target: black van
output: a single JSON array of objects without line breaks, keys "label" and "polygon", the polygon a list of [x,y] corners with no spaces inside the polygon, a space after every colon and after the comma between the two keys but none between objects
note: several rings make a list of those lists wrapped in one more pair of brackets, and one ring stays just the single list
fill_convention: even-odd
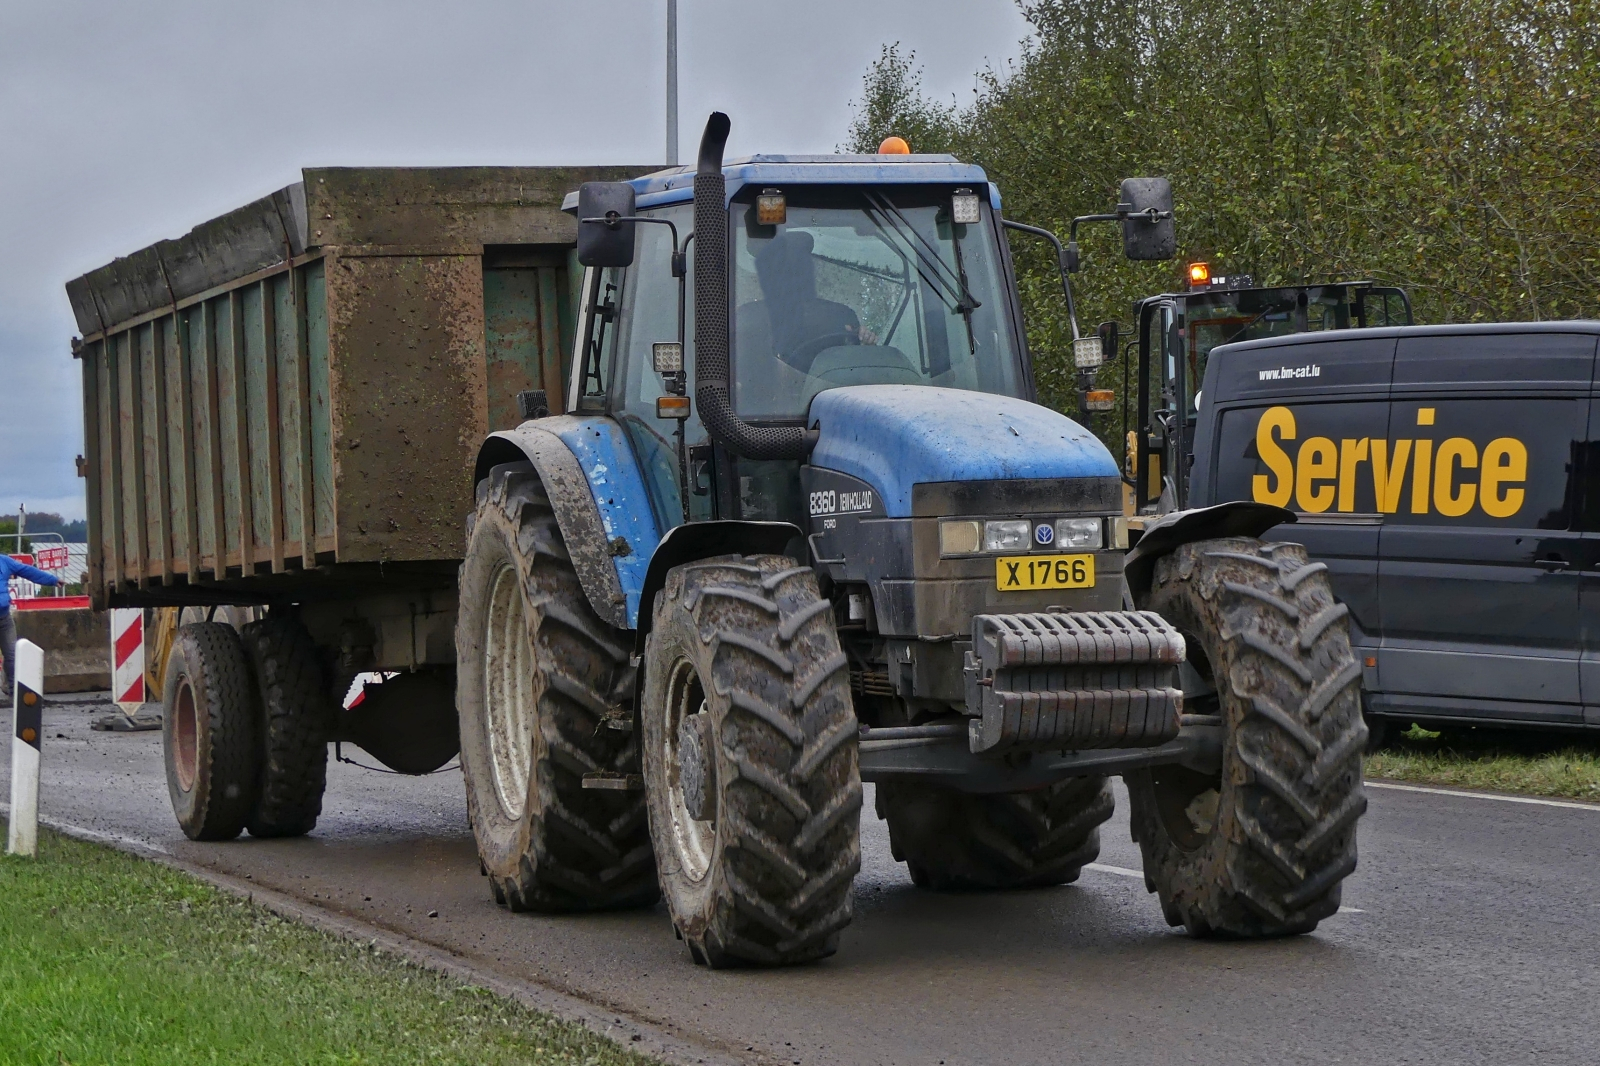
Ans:
[{"label": "black van", "polygon": [[1335,592],[1349,606],[1351,639],[1362,658],[1369,715],[1510,725],[1600,727],[1600,401],[1596,370],[1600,321],[1365,329],[1274,338],[1219,347],[1206,363],[1188,506],[1247,498],[1296,510],[1300,522],[1274,530],[1280,539],[1299,541],[1330,568]]}]

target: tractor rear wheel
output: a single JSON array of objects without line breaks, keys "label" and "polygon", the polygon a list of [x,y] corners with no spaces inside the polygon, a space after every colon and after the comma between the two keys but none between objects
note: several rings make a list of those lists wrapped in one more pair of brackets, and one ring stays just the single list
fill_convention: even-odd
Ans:
[{"label": "tractor rear wheel", "polygon": [[1360,667],[1348,644],[1345,606],[1334,600],[1324,564],[1310,562],[1302,545],[1228,538],[1186,544],[1157,562],[1152,587],[1139,606],[1157,611],[1184,635],[1192,674],[1185,693],[1185,712],[1220,715],[1226,733],[1220,774],[1204,774],[1178,766],[1157,767],[1128,775],[1132,828],[1143,854],[1147,886],[1159,895],[1166,919],[1196,935],[1272,936],[1308,932],[1339,908],[1342,881],[1356,866],[1356,824],[1365,807],[1361,757],[1367,734],[1359,702]]},{"label": "tractor rear wheel", "polygon": [[170,799],[180,827],[190,839],[212,841],[233,839],[244,829],[257,798],[259,747],[255,685],[236,629],[219,623],[199,623],[182,626],[176,633],[164,672],[162,729],[165,767]]},{"label": "tractor rear wheel", "polygon": [[852,915],[852,881],[860,866],[859,817],[862,795],[846,658],[840,648],[829,601],[820,597],[814,572],[783,555],[728,556],[680,566],[668,573],[647,643],[643,755],[651,830],[672,922],[696,961],[712,966],[790,964],[831,955]]},{"label": "tractor rear wheel", "polygon": [[935,891],[1005,890],[1054,886],[1076,881],[1083,866],[1099,855],[1099,826],[1113,814],[1114,800],[1106,777],[1071,778],[1040,789],[1011,793],[976,795],[928,785],[887,782],[877,785],[877,814],[888,822],[893,858],[906,862],[914,884]]},{"label": "tractor rear wheel", "polygon": [[[646,906],[659,898],[632,724],[633,672],[627,635],[600,619],[586,599],[542,484],[529,462],[497,465],[480,485],[460,576],[457,691],[462,763],[470,820],[494,899],[515,911],[563,912]],[[594,775],[610,788],[584,788],[586,775]]]},{"label": "tractor rear wheel", "polygon": [[246,624],[239,635],[253,668],[259,694],[261,759],[259,797],[247,826],[253,837],[293,837],[311,832],[320,816],[327,777],[327,748],[332,702],[313,640],[298,619],[280,614]]}]

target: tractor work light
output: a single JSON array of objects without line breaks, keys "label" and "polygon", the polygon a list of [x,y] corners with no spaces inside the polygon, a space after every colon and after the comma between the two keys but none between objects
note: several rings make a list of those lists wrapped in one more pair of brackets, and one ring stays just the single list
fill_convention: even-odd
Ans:
[{"label": "tractor work light", "polygon": [[984,529],[984,550],[989,552],[1012,551],[1027,551],[1030,547],[1031,523],[1025,520],[986,521]]},{"label": "tractor work light", "polygon": [[756,199],[757,224],[767,226],[782,225],[786,223],[786,196],[781,190],[765,187]]},{"label": "tractor work light", "polygon": [[658,418],[667,419],[685,420],[690,417],[691,403],[690,398],[686,396],[667,395],[656,398],[656,414]]},{"label": "tractor work light", "polygon": [[1054,527],[1054,543],[1058,549],[1099,549],[1103,542],[1103,519],[1096,518],[1067,518],[1056,520]]},{"label": "tractor work light", "polygon": [[1104,345],[1099,336],[1076,339],[1073,343],[1073,352],[1075,365],[1078,370],[1090,370],[1102,366],[1105,360]]},{"label": "tractor work light", "polygon": [[1090,411],[1112,411],[1115,406],[1115,395],[1113,390],[1107,389],[1092,389],[1085,392],[1085,406]]},{"label": "tractor work light", "polygon": [[957,188],[952,196],[952,221],[957,224],[977,224],[980,220],[980,206],[979,197],[968,188]]},{"label": "tractor work light", "polygon": [[1191,287],[1201,287],[1209,284],[1211,274],[1209,264],[1204,262],[1191,263],[1188,269],[1189,283]]},{"label": "tractor work light", "polygon": [[953,520],[939,523],[940,541],[940,554],[946,556],[972,554],[980,552],[982,539],[982,523],[974,520]]},{"label": "tractor work light", "polygon": [[652,361],[655,372],[662,375],[682,373],[684,369],[682,344],[676,342],[655,342],[652,346]]}]

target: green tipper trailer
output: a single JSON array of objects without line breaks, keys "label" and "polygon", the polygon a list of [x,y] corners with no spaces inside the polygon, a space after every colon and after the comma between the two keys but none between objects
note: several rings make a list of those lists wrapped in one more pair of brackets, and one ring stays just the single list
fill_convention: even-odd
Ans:
[{"label": "green tipper trailer", "polygon": [[83,369],[91,598],[96,607],[296,604],[334,682],[341,672],[453,670],[454,585],[477,450],[488,432],[519,424],[518,393],[544,389],[559,412],[573,345],[576,220],[559,210],[563,195],[583,182],[633,177],[647,167],[308,168],[301,182],[89,273],[66,286],[83,339],[73,344]]}]

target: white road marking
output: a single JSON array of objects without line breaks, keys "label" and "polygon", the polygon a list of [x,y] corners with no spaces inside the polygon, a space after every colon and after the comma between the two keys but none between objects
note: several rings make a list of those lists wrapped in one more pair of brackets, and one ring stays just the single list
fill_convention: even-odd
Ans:
[{"label": "white road marking", "polygon": [[1437,788],[1368,780],[1364,783],[1368,787],[1467,798],[1498,801],[1596,812],[1600,812],[1600,804],[1546,799],[1441,788]]},{"label": "white road marking", "polygon": [[[89,842],[103,844],[127,850],[165,855],[172,855],[169,849],[155,843],[126,835],[98,830],[50,818],[40,817],[40,825],[64,835]],[[9,818],[11,805],[0,801],[0,813]]]},{"label": "white road marking", "polygon": [[[1082,868],[1143,881],[1145,876],[1142,871],[1099,863],[1088,863]],[[1345,906],[1341,906],[1338,913],[1366,913],[1363,909]]]},{"label": "white road marking", "polygon": [[1097,863],[1088,863],[1082,868],[1090,870],[1143,880],[1144,876],[1143,871]]}]

